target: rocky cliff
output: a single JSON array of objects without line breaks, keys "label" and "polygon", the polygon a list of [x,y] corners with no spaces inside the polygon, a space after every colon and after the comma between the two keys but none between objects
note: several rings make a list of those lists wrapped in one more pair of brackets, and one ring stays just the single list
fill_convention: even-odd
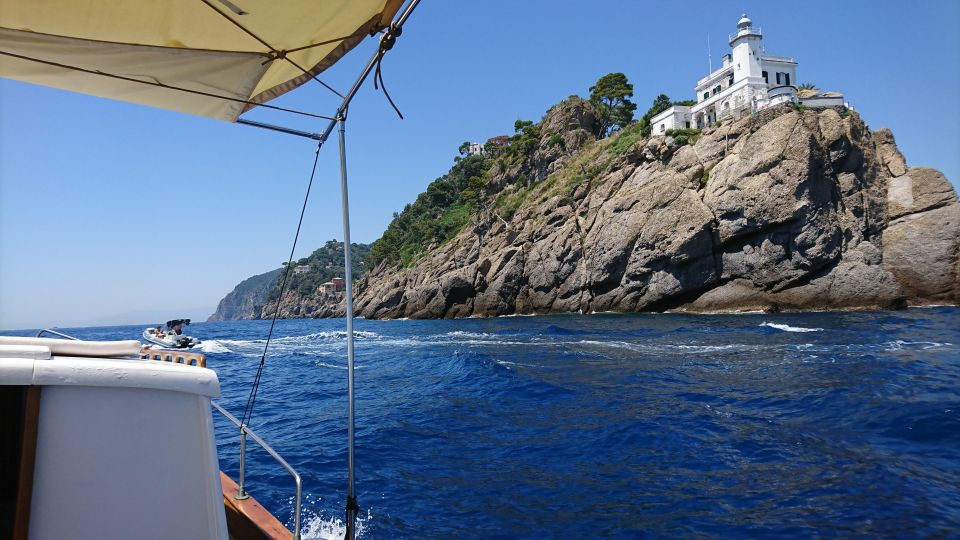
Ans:
[{"label": "rocky cliff", "polygon": [[207,320],[212,321],[220,321],[259,318],[263,305],[269,293],[275,286],[282,269],[277,269],[272,271],[249,278],[240,283],[220,301],[216,310]]},{"label": "rocky cliff", "polygon": [[[284,293],[278,304],[279,291],[284,269],[280,268],[245,280],[236,286],[233,291],[221,300],[215,313],[209,317],[208,321],[251,319],[271,319],[276,311],[282,319],[331,316],[343,302],[343,291],[325,291],[322,285],[330,280],[344,277],[344,247],[342,242],[330,240],[307,257],[295,261],[291,266]],[[353,278],[357,279],[367,271],[365,260],[370,251],[370,245],[351,243]]]},{"label": "rocky cliff", "polygon": [[591,104],[573,97],[550,110],[539,126],[538,139],[515,160],[498,159],[487,169],[486,195],[473,211],[468,224],[453,237],[425,247],[411,263],[383,260],[357,284],[357,313],[368,318],[443,318],[524,313],[685,310],[703,312],[742,310],[868,309],[931,303],[957,303],[960,297],[960,204],[950,183],[935,169],[907,166],[889,130],[871,131],[853,110],[808,110],[782,106],[699,132],[642,138],[634,125],[605,140],[594,140]]}]

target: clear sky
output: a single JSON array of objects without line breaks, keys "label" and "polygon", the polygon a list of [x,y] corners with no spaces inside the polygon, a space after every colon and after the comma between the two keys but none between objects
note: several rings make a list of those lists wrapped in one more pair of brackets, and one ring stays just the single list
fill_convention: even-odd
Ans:
[{"label": "clear sky", "polygon": [[[960,10],[958,1],[660,2],[560,2],[548,0],[465,2],[424,0],[382,66],[387,87],[407,119],[400,121],[382,96],[368,84],[354,102],[347,129],[353,241],[371,242],[379,237],[393,215],[449,167],[460,143],[510,133],[516,118],[539,120],[549,106],[574,93],[583,96],[602,74],[623,71],[634,85],[639,117],[660,92],[678,100],[692,98],[695,81],[706,74],[708,37],[716,67],[744,10],[763,31],[767,52],[797,58],[799,81],[842,92],[873,129],[891,127],[909,164],[938,167],[955,185],[960,181]],[[313,156],[314,142],[223,122],[2,80],[0,84],[0,328],[156,322],[175,317],[205,318],[239,280],[275,268],[286,259]],[[335,140],[322,150],[318,176],[297,255],[304,256],[330,238],[342,238]],[[278,104],[330,114],[336,103],[320,86],[309,86],[281,98]],[[370,43],[354,51],[322,78],[343,90],[372,51]],[[261,111],[248,117],[318,131],[321,124]]]}]

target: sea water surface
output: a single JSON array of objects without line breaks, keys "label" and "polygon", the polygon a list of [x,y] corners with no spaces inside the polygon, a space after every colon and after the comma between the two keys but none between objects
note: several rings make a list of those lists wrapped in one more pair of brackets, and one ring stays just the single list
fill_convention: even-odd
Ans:
[{"label": "sea water surface", "polygon": [[[943,307],[891,312],[715,315],[649,314],[625,315],[564,315],[445,321],[356,321],[356,482],[363,538],[480,538],[803,537],[830,536],[943,537],[960,535],[960,309]],[[346,487],[346,368],[344,320],[279,320],[265,366],[251,426],[303,475],[305,538],[332,538],[343,534],[342,518]],[[220,374],[223,407],[240,417],[259,361],[269,321],[239,321],[192,324],[189,333],[203,339],[209,366]],[[252,495],[292,527],[293,480],[264,452],[248,444],[247,483]],[[215,412],[221,467],[236,479],[238,464],[237,430]],[[76,329],[78,337],[94,339],[138,339],[142,326]]]}]

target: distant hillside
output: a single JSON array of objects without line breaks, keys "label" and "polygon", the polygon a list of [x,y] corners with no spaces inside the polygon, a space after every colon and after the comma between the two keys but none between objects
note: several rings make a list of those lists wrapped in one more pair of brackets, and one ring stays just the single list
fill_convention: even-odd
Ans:
[{"label": "distant hillside", "polygon": [[281,273],[282,269],[276,269],[265,273],[248,278],[240,283],[220,301],[216,310],[207,320],[214,321],[249,319],[257,319],[268,294],[274,288]]},{"label": "distant hillside", "polygon": [[[322,284],[338,277],[344,277],[343,256],[343,242],[331,240],[310,255],[294,262],[288,280],[287,289],[280,306],[280,318],[310,317],[327,308],[332,310],[341,299],[343,295],[324,295],[318,290]],[[216,311],[207,321],[212,321],[271,318],[276,308],[284,267],[246,279],[236,286],[233,291],[221,300]],[[356,280],[367,272],[366,259],[370,252],[370,245],[351,243],[352,275]]]}]

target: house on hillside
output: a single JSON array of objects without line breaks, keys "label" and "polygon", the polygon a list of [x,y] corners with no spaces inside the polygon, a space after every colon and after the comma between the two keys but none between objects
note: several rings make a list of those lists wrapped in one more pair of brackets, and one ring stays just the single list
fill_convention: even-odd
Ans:
[{"label": "house on hillside", "polygon": [[302,274],[309,272],[310,268],[311,268],[309,264],[301,264],[303,265],[298,265],[294,267],[294,273],[295,275]]},{"label": "house on hillside", "polygon": [[652,134],[664,134],[668,129],[691,128],[703,129],[727,118],[735,119],[771,106],[786,102],[818,107],[847,106],[841,93],[830,92],[821,94],[817,91],[797,92],[797,63],[793,58],[767,54],[762,45],[763,34],[760,28],[755,28],[745,13],[738,22],[736,33],[729,36],[730,53],[723,55],[721,67],[698,81],[695,87],[696,104],[689,106],[675,105],[653,117],[651,121]]},{"label": "house on hillside", "polygon": [[464,155],[484,155],[485,151],[484,144],[477,142],[469,142],[464,150]]},{"label": "house on hillside", "polygon": [[500,135],[489,138],[484,145],[486,149],[487,148],[494,147],[498,148],[507,146],[510,141],[510,137],[505,135]]},{"label": "house on hillside", "polygon": [[317,290],[318,294],[325,296],[333,295],[344,291],[345,287],[345,278],[337,277],[320,285]]}]

